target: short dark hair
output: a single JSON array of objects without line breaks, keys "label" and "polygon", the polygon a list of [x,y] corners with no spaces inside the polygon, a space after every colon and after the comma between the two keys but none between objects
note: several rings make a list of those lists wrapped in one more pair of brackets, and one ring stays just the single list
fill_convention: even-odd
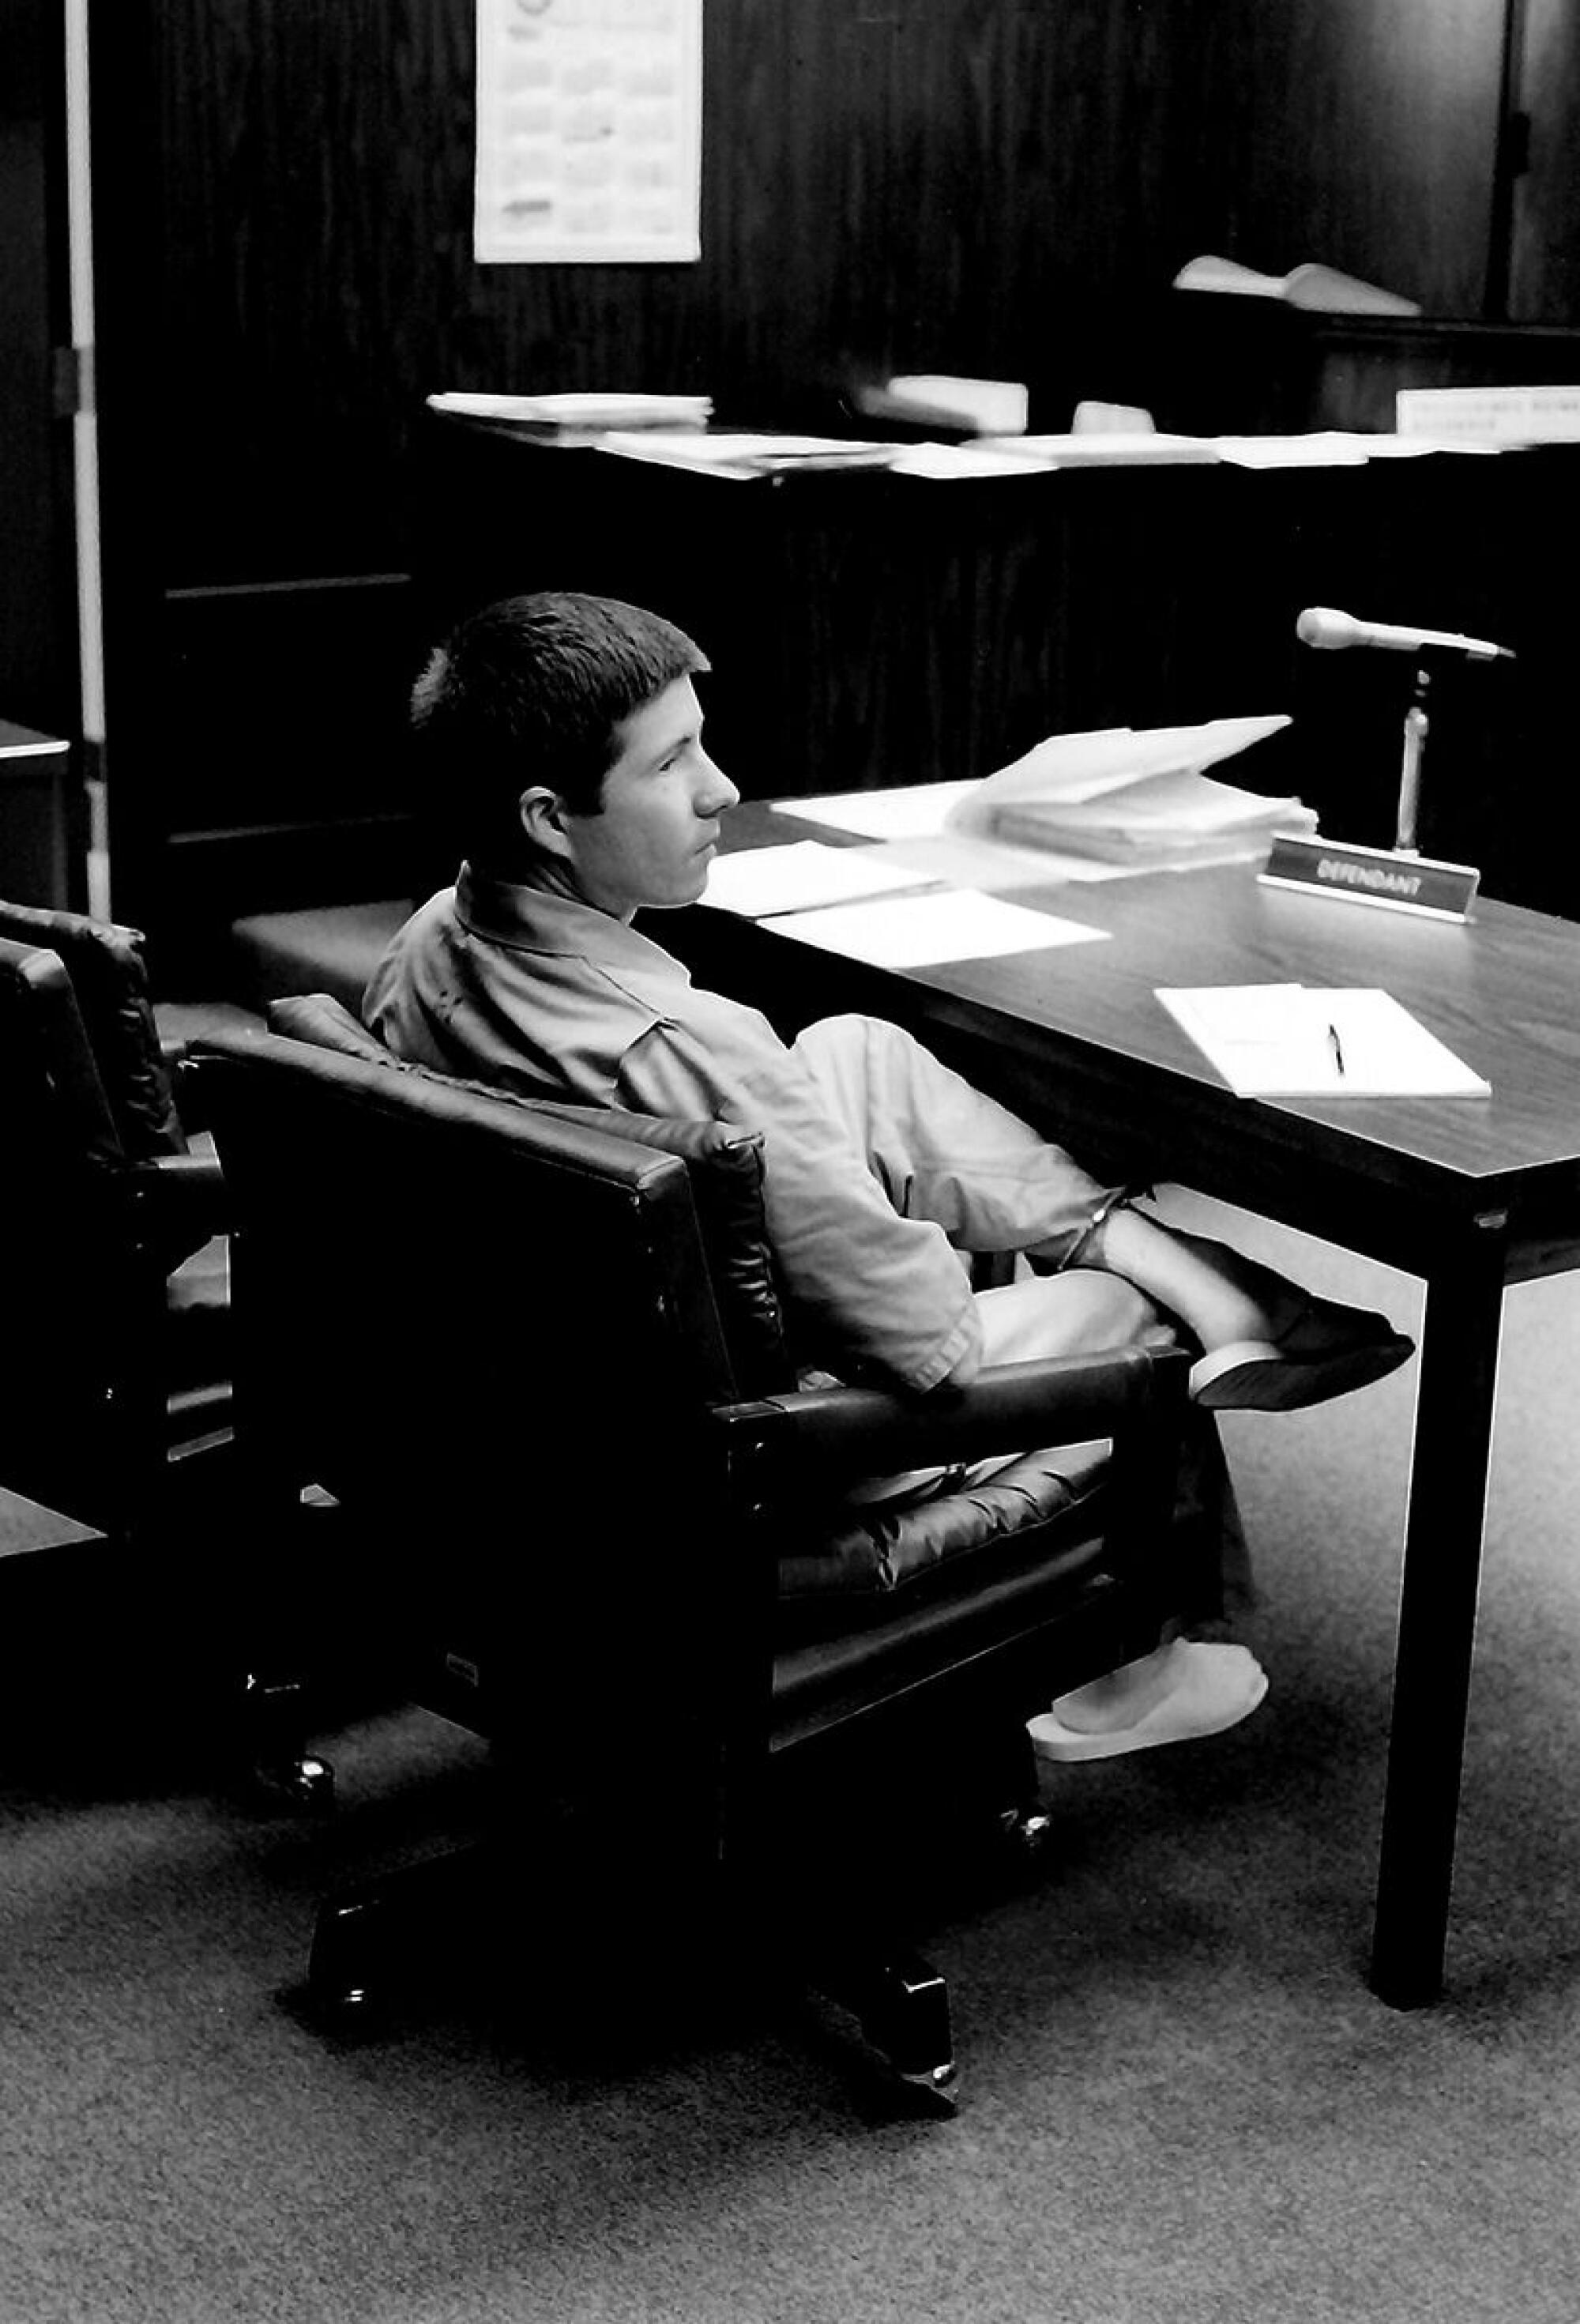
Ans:
[{"label": "short dark hair", "polygon": [[463,853],[475,863],[504,872],[519,866],[528,844],[519,824],[519,802],[523,790],[539,783],[558,794],[576,814],[599,813],[603,777],[616,756],[616,728],[675,680],[709,669],[708,658],[689,636],[661,616],[621,601],[574,593],[544,591],[495,601],[463,619],[430,658],[411,695],[411,721],[424,784]]}]

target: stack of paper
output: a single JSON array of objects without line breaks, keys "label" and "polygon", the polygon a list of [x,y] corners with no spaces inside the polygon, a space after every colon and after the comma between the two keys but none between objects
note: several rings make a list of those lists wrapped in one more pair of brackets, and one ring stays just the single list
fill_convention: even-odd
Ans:
[{"label": "stack of paper", "polygon": [[613,429],[704,429],[712,416],[712,398],[704,394],[623,392],[557,392],[535,395],[453,391],[428,395],[427,404],[434,411],[501,422],[528,432],[553,435],[583,435]]},{"label": "stack of paper", "polygon": [[1288,716],[1278,715],[1153,730],[1115,729],[1049,738],[1012,765],[988,777],[953,807],[947,820],[952,829],[1024,846],[1039,846],[1138,870],[1261,860],[1278,833],[1310,834],[1317,828],[1317,815],[1295,798],[1269,798],[1210,779],[1203,770],[1289,725]]}]

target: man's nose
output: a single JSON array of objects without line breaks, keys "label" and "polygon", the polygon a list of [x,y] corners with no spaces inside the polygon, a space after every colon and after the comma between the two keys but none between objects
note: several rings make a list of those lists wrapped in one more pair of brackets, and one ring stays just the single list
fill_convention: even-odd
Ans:
[{"label": "man's nose", "polygon": [[703,780],[699,796],[699,812],[715,815],[723,813],[739,802],[740,794],[738,788],[712,760],[708,759]]}]

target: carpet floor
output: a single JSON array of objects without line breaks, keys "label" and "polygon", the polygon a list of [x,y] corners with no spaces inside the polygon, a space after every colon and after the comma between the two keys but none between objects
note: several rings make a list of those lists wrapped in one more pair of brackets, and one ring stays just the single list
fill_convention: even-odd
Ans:
[{"label": "carpet floor", "polygon": [[[962,2070],[960,2113],[945,2122],[899,2114],[856,2069],[841,2029],[786,1993],[701,2015],[644,2006],[669,1903],[652,1880],[615,1883],[595,1969],[538,1941],[556,1906],[550,1882],[491,1946],[367,2043],[334,2042],[303,2015],[299,1994],[315,1902],[352,1871],[476,1824],[491,1782],[481,1746],[409,1707],[363,1703],[323,1743],[338,1773],[337,1812],[320,1821],[261,1812],[175,1752],[56,1755],[39,1732],[11,1732],[0,1768],[0,2319],[9,2324],[1573,2324],[1580,2310],[1580,1926],[1573,1911],[1580,1799],[1575,1706],[1580,1656],[1579,1465],[1570,1384],[1580,1371],[1580,1286],[1557,1281],[1511,1295],[1446,2000],[1431,2011],[1393,2013],[1365,1985],[1414,1370],[1343,1404],[1276,1420],[1235,1416],[1225,1429],[1257,1555],[1263,1600],[1249,1628],[1273,1682],[1264,1709],[1229,1736],[1050,1778],[1053,1843],[1034,1880],[942,1894],[925,1941],[950,1980]],[[1415,1284],[1253,1222],[1232,1221],[1236,1237],[1328,1290],[1419,1320]],[[644,1812],[638,1720],[608,1848]],[[69,1635],[28,1642],[69,1696]],[[622,1982],[624,2007],[600,2009],[601,1978]]]}]

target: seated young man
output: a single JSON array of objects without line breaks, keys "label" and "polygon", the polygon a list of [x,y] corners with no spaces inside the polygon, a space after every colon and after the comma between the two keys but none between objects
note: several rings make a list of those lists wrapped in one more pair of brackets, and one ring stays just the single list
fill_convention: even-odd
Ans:
[{"label": "seated young man", "polygon": [[[1242,1533],[1210,1412],[1225,1408],[1294,1409],[1375,1381],[1407,1360],[1412,1345],[1382,1317],[1320,1299],[1217,1243],[1168,1228],[946,1067],[898,1028],[859,1015],[821,1020],[786,1045],[757,1010],[694,985],[684,966],[633,924],[636,915],[698,900],[737,788],[706,754],[694,678],[710,666],[693,641],[656,614],[614,601],[561,593],[504,599],[461,622],[415,686],[412,720],[427,780],[454,819],[466,855],[456,883],[420,908],[392,942],[364,997],[365,1020],[397,1054],[442,1071],[667,1117],[718,1118],[764,1135],[766,1218],[798,1360],[847,1379],[873,1379],[923,1397],[967,1384],[982,1365],[1139,1343],[1191,1345],[1198,1419],[1187,1486],[1213,1572],[1199,1608],[1202,1626],[1231,1610],[1248,1591]],[[1245,1646],[1181,1636],[1141,1662],[1061,1700],[1032,1729],[1043,1757],[1087,1759],[1222,1729],[1247,1715],[1264,1695],[1266,1677]],[[972,1291],[961,1252],[1019,1252],[1045,1270],[990,1291]],[[926,1489],[916,1478],[876,1481],[873,1496]]]}]

